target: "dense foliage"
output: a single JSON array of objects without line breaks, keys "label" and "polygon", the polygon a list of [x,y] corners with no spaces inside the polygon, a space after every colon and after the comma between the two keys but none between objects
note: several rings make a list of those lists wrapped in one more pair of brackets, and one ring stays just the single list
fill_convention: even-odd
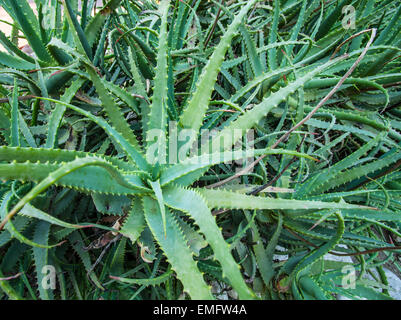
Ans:
[{"label": "dense foliage", "polygon": [[[33,11],[26,0],[0,0],[0,4],[13,20],[11,36],[0,32],[0,105],[0,218],[0,288],[3,299],[332,299],[390,299],[386,268],[401,275],[399,256],[401,249],[401,171],[401,103],[401,1],[355,0],[328,1],[308,0],[240,1],[164,0],[160,1],[108,0],[99,8],[94,0],[35,0],[37,11]],[[345,270],[355,270],[355,282],[344,286]],[[57,275],[54,289],[46,285],[53,267]],[[23,37],[29,44],[22,51],[19,42]],[[348,258],[334,261],[331,256]]]}]

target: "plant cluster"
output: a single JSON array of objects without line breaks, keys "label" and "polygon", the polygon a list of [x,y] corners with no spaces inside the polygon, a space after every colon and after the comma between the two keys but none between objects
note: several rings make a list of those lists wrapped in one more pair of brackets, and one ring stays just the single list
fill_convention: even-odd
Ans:
[{"label": "plant cluster", "polygon": [[[357,0],[325,1],[312,0],[236,1],[168,0],[108,0],[100,6],[96,0],[35,0],[36,12],[26,0],[0,0],[0,5],[12,19],[12,35],[0,34],[0,121],[0,294],[3,299],[339,299],[391,299],[386,268],[400,275],[401,210],[401,103],[401,1],[392,0]],[[46,285],[48,267],[56,272],[55,289]],[[356,271],[351,286],[344,285],[344,270]],[[355,11],[353,24],[345,24],[344,7]],[[23,37],[28,43],[23,51],[18,43]],[[332,256],[348,258],[333,261]]]}]

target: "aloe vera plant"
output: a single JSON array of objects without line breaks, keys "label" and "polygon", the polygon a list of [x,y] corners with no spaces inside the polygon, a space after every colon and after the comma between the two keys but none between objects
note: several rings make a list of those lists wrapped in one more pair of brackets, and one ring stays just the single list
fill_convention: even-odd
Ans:
[{"label": "aloe vera plant", "polygon": [[[382,120],[374,110],[378,105],[385,109],[399,102],[397,86],[387,91],[387,84],[399,81],[398,64],[388,66],[383,61],[396,56],[397,33],[379,36],[371,46],[363,39],[367,31],[354,38],[341,29],[339,6],[331,5],[324,16],[318,0],[309,8],[306,1],[275,1],[271,8],[256,0],[219,7],[206,19],[207,29],[204,35],[196,10],[204,10],[202,1],[195,1],[192,8],[187,2],[162,0],[159,5],[145,1],[142,8],[128,1],[110,1],[92,17],[89,13],[94,1],[87,1],[79,15],[76,1],[63,0],[64,15],[53,17],[64,32],[46,30],[24,0],[18,3],[3,0],[1,4],[24,32],[37,58],[23,55],[12,42],[0,34],[9,53],[0,53],[1,64],[7,66],[0,82],[12,87],[8,109],[2,109],[0,116],[7,129],[2,135],[5,143],[0,147],[1,206],[1,247],[9,246],[1,270],[11,270],[11,252],[23,252],[31,246],[38,284],[43,280],[42,267],[52,263],[62,270],[66,244],[60,241],[67,239],[79,257],[90,280],[101,293],[104,285],[94,272],[89,252],[83,249],[84,231],[95,228],[106,233],[99,239],[108,245],[117,242],[100,277],[109,276],[121,285],[166,286],[166,296],[174,296],[171,279],[177,278],[191,299],[214,299],[210,278],[217,279],[233,288],[239,299],[275,298],[330,299],[333,293],[350,297],[388,298],[386,292],[377,292],[363,282],[362,275],[372,268],[377,268],[381,279],[385,279],[378,251],[400,249],[385,240],[385,231],[399,236],[399,137],[396,119]],[[324,257],[329,253],[353,254],[352,247],[368,253],[355,267],[360,273],[356,292],[331,285],[341,283],[341,267],[353,264],[331,262]],[[138,246],[144,265],[155,262],[155,269],[134,279],[121,270],[128,243]],[[388,30],[397,29],[398,12],[390,2],[354,1],[359,6],[369,3],[360,21],[372,19],[373,9],[386,8],[392,13],[385,20]],[[292,129],[325,96],[328,104],[337,104],[335,109],[324,106],[288,139],[283,139],[285,125]],[[93,205],[98,212],[117,215],[110,226],[80,220]],[[19,97],[21,90],[30,90],[34,101],[31,115]],[[337,84],[356,61],[358,66],[333,95],[328,96],[329,89]],[[0,281],[1,288],[9,298],[18,299],[25,295]],[[279,244],[290,258],[281,264],[273,259]],[[156,274],[160,261],[155,243],[165,255],[168,267]],[[336,158],[331,150],[346,141],[353,145]],[[54,299],[54,292],[38,286],[40,299]],[[280,10],[295,21],[291,30],[280,18]],[[363,109],[359,115],[339,108],[343,105]],[[314,140],[315,130],[321,130],[325,143]],[[77,217],[68,207],[68,201],[77,202]],[[208,139],[202,139],[205,129],[217,131]],[[25,283],[32,298],[37,296],[27,279]],[[239,160],[243,160],[242,171],[232,172]],[[255,141],[247,141],[250,129],[256,132]],[[272,168],[275,176],[271,183],[266,168]],[[245,277],[260,280],[249,286]],[[102,243],[91,243],[88,247],[105,247]],[[77,297],[83,298],[77,283],[75,289]],[[148,10],[149,16],[140,17],[140,10]],[[226,237],[227,226],[235,235]],[[344,49],[344,39],[349,46],[348,55]],[[258,157],[254,165],[246,159]],[[265,37],[268,22],[272,31]],[[74,271],[68,274],[76,284]],[[359,91],[365,87],[374,94]],[[243,237],[250,241],[248,246],[242,242]],[[203,52],[193,45],[197,41]],[[21,268],[30,263],[22,260]],[[30,25],[35,32],[27,34]],[[106,56],[107,42],[111,49]],[[71,129],[62,128],[66,122]]]}]

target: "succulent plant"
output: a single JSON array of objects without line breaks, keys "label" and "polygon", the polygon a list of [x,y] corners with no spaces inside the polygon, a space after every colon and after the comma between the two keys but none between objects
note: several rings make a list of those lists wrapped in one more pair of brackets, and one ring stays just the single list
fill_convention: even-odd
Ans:
[{"label": "succulent plant", "polygon": [[[23,31],[35,56],[27,56],[1,32],[0,40],[9,52],[0,52],[2,94],[8,95],[9,108],[0,109],[3,143],[0,149],[1,205],[0,246],[6,248],[1,270],[10,270],[20,257],[11,258],[12,252],[23,252],[31,246],[38,284],[43,282],[42,267],[55,264],[62,271],[58,253],[65,257],[66,238],[83,262],[85,270],[99,292],[105,287],[94,273],[89,253],[82,245],[84,231],[95,228],[105,232],[91,248],[104,248],[118,242],[103,273],[123,285],[166,286],[166,296],[172,296],[171,279],[175,276],[192,299],[212,299],[211,278],[230,285],[241,299],[294,297],[300,299],[332,299],[333,293],[350,297],[389,298],[385,291],[380,293],[364,283],[362,277],[368,267],[377,269],[385,286],[386,282],[378,252],[397,252],[400,248],[387,240],[387,233],[399,236],[399,164],[400,160],[397,105],[399,101],[399,62],[391,61],[399,52],[399,10],[393,1],[345,1],[320,7],[320,1],[274,1],[273,8],[258,0],[202,7],[203,17],[198,17],[196,11],[203,1],[188,2],[163,0],[159,3],[145,2],[140,6],[129,1],[111,0],[92,17],[93,1],[84,1],[80,13],[76,1],[63,0],[63,16],[59,2],[37,1],[38,18],[25,0],[17,2],[2,0],[1,4],[16,21],[14,27]],[[157,261],[149,278],[133,278],[121,271],[128,241],[138,247],[145,265]],[[342,267],[354,264],[324,260],[328,253],[358,257],[362,259],[354,268],[361,271],[355,290],[341,288]],[[352,4],[358,8],[366,7],[356,25],[371,22],[369,28],[351,33],[341,25],[341,7]],[[111,226],[77,219],[71,211],[81,206],[79,217],[87,217],[92,206],[99,212],[116,216]],[[49,4],[55,7],[54,29],[43,28],[43,13]],[[24,296],[6,282],[0,281],[0,286],[10,299]],[[274,260],[279,244],[289,257],[284,264]],[[40,299],[54,299],[53,291],[38,285]],[[155,274],[162,259],[156,254],[158,246],[167,258],[161,275]],[[380,19],[373,11],[387,8],[391,13]],[[331,151],[338,145],[347,145],[338,153]],[[246,277],[260,280],[249,285]],[[32,110],[23,104],[32,100]],[[29,284],[30,296],[35,296]]]}]

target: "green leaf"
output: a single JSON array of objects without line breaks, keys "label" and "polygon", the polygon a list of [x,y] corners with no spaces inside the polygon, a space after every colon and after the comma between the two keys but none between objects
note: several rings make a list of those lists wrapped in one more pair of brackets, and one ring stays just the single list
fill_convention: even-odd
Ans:
[{"label": "green leaf", "polygon": [[[43,272],[47,266],[51,265],[49,258],[49,249],[45,248],[41,248],[33,247],[33,254],[35,265],[36,272],[37,276],[37,281],[40,298],[43,300],[53,300],[54,297],[52,288],[45,288],[43,284],[48,285]],[[50,234],[50,230],[51,224],[45,221],[39,221],[36,227],[33,240],[37,243],[44,245],[48,245],[48,239]]]},{"label": "green leaf", "polygon": [[162,191],[159,180],[153,181],[148,180],[148,182],[152,188],[155,196],[159,205],[162,219],[163,227],[165,235],[166,236],[167,236],[166,231],[166,212],[163,197]]},{"label": "green leaf", "polygon": [[20,214],[24,216],[32,218],[36,218],[43,221],[46,221],[47,223],[57,225],[66,228],[71,228],[73,229],[82,228],[83,226],[68,223],[60,220],[36,208],[28,203],[21,209]]},{"label": "green leaf", "polygon": [[[60,104],[65,106],[83,115],[94,122],[107,132],[111,139],[125,151],[128,157],[130,157],[133,162],[137,164],[139,168],[145,170],[148,168],[148,164],[141,153],[131,144],[124,138],[122,134],[111,126],[104,119],[95,116],[89,112],[83,110],[71,104],[67,103],[57,100],[49,98],[40,98],[46,100]],[[132,135],[132,131],[130,131]]]},{"label": "green leaf", "polygon": [[267,197],[245,195],[243,194],[227,191],[211,189],[200,188],[196,190],[206,199],[206,201],[211,208],[247,209],[258,210],[304,210],[331,209],[331,208],[338,209],[359,209],[357,208],[374,209],[364,206],[356,205],[345,203],[314,201],[293,200],[285,199],[279,199]]},{"label": "green leaf", "polygon": [[200,229],[200,232],[204,234],[213,251],[216,258],[221,264],[223,271],[223,277],[226,277],[230,282],[233,287],[238,293],[241,299],[255,299],[256,297],[246,284],[239,270],[240,266],[235,261],[231,254],[229,246],[224,239],[209,208],[207,207],[206,202],[203,197],[196,192],[190,189],[185,189],[177,187],[170,187],[163,190],[164,198],[166,205],[177,210],[183,211],[193,218]]},{"label": "green leaf", "polygon": [[38,20],[33,11],[26,0],[20,0],[16,1],[12,0],[7,0],[8,5],[13,10],[13,16],[17,21],[26,37],[29,44],[39,59],[47,63],[51,63],[53,60],[46,48],[45,44],[42,39],[39,30],[39,24]]},{"label": "green leaf", "polygon": [[168,89],[167,85],[168,75],[168,64],[167,62],[168,52],[167,19],[170,0],[162,0],[160,3],[159,8],[161,16],[161,23],[159,35],[159,43],[157,57],[157,65],[155,70],[154,87],[154,93],[152,99],[152,103],[150,107],[149,122],[147,126],[149,132],[154,129],[160,131],[160,134],[165,134],[167,123],[167,111],[168,97],[167,93]]},{"label": "green leaf", "polygon": [[169,279],[170,279],[173,274],[173,271],[168,271],[163,274],[157,277],[146,279],[136,279],[117,277],[111,276],[109,277],[120,282],[135,285],[152,286],[156,286],[161,284],[165,282]]},{"label": "green leaf", "polygon": [[132,207],[120,230],[121,234],[129,238],[134,244],[141,234],[145,227],[146,223],[144,215],[144,211],[142,203],[140,199],[135,196],[132,201]]},{"label": "green leaf", "polygon": [[82,48],[85,53],[90,60],[92,60],[92,51],[90,46],[86,38],[86,36],[82,29],[80,24],[79,23],[71,5],[70,0],[64,0],[63,3],[65,10],[66,15],[71,28],[75,30],[76,34],[74,32],[74,37],[78,40],[75,44],[79,47],[77,48]]},{"label": "green leaf", "polygon": [[278,106],[283,101],[291,94],[292,94],[315,76],[331,66],[346,58],[345,55],[336,59],[334,59],[316,67],[310,72],[287,85],[263,100],[262,102],[238,117],[237,119],[233,121],[216,135],[211,142],[213,152],[223,151],[220,148],[220,144],[215,143],[213,148],[213,141],[224,141],[224,147],[229,148],[238,141],[238,136],[235,140],[232,133],[236,130],[248,130],[255,125],[274,108]]},{"label": "green leaf", "polygon": [[19,70],[32,70],[36,68],[35,64],[26,61],[18,57],[12,56],[8,54],[1,51],[0,52],[0,64],[4,65],[5,67],[12,68]]},{"label": "green leaf", "polygon": [[154,236],[166,255],[171,266],[183,284],[185,290],[190,295],[192,299],[212,299],[213,297],[193,259],[193,253],[186,244],[186,240],[175,219],[168,209],[166,212],[166,232],[167,236],[165,236],[159,204],[154,200],[148,197],[144,197],[143,201],[145,216],[145,218]]},{"label": "green leaf", "polygon": [[[309,269],[313,264],[318,259],[322,257],[335,247],[335,246],[340,240],[344,232],[345,227],[344,224],[344,220],[339,212],[333,213],[337,216],[338,222],[336,233],[327,243],[314,250],[302,258],[291,273],[290,278],[292,279],[292,283],[291,287],[295,297],[302,298],[302,290],[300,286],[302,285],[301,277],[307,275]],[[314,294],[318,292],[317,290],[313,290]],[[310,284],[309,280],[307,283],[304,282],[303,284]],[[317,297],[321,297],[320,293]]]},{"label": "green leaf", "polygon": [[14,147],[20,146],[20,131],[19,120],[18,99],[18,86],[16,78],[14,81],[14,85],[11,104],[11,146]]},{"label": "green leaf", "polygon": [[198,132],[202,124],[217,78],[220,69],[226,53],[230,45],[232,39],[242,20],[249,10],[258,0],[250,0],[241,9],[241,10],[235,17],[233,21],[225,32],[219,43],[215,48],[212,55],[208,61],[207,64],[203,70],[191,99],[180,117],[179,124],[182,128],[191,129]]}]

